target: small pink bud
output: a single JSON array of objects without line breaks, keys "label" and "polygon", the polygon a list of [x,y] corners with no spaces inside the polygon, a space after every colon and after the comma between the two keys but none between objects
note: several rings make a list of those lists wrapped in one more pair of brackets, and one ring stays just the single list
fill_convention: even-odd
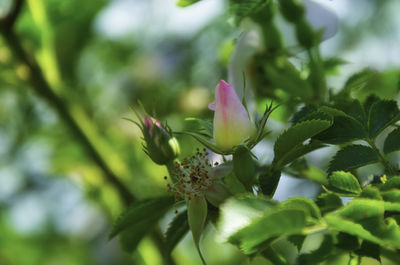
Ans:
[{"label": "small pink bud", "polygon": [[214,118],[214,138],[216,145],[224,151],[230,150],[233,146],[238,145],[248,138],[252,137],[256,132],[254,126],[250,120],[247,112],[237,95],[233,87],[221,79],[215,90],[215,101],[209,105],[209,108],[215,111]]},{"label": "small pink bud", "polygon": [[161,124],[158,120],[152,117],[146,116],[144,116],[144,123],[145,127],[148,131],[150,135],[152,135],[153,129],[153,125],[155,125],[161,129],[164,129]]},{"label": "small pink bud", "polygon": [[141,128],[143,133],[144,139],[146,143],[145,147],[145,151],[155,163],[162,165],[176,158],[179,154],[179,145],[177,141],[173,136],[171,131],[168,126],[162,126],[160,122],[156,119],[152,117],[148,116],[144,116],[144,120],[143,124]]}]

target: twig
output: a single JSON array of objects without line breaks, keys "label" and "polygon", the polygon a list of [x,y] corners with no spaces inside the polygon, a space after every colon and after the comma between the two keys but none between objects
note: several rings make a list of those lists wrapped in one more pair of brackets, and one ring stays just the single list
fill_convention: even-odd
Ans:
[{"label": "twig", "polygon": [[2,18],[0,18],[0,31],[4,32],[8,31],[12,31],[14,25],[22,8],[24,0],[15,0],[14,4],[11,8],[7,15]]},{"label": "twig", "polygon": [[10,13],[0,20],[0,30],[13,53],[25,64],[27,65],[30,71],[30,81],[34,90],[50,104],[51,104],[58,113],[60,117],[68,126],[76,136],[93,159],[103,171],[107,180],[117,188],[125,203],[128,204],[132,203],[135,199],[129,189],[119,180],[117,176],[110,167],[105,159],[91,141],[90,138],[80,125],[76,118],[61,97],[56,94],[45,79],[40,67],[34,59],[27,54],[21,45],[18,36],[13,32],[13,27],[22,8],[23,0],[16,0],[14,5]]}]

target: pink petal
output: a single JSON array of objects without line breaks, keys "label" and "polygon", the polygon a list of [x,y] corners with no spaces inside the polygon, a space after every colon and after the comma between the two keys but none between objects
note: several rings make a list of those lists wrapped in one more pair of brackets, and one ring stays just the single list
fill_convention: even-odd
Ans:
[{"label": "pink petal", "polygon": [[216,102],[215,101],[213,102],[208,105],[208,107],[209,109],[215,111],[216,109]]},{"label": "pink petal", "polygon": [[151,120],[152,118],[147,117],[149,116],[144,116],[145,126],[147,129],[150,135],[152,135],[153,126],[153,122]]},{"label": "pink petal", "polygon": [[255,129],[249,118],[246,110],[236,93],[233,87],[223,80],[221,80],[215,90],[215,104],[211,103],[210,106],[215,105],[214,122],[214,139],[218,147],[224,150],[228,150],[234,146],[239,144],[244,140],[252,136]]}]

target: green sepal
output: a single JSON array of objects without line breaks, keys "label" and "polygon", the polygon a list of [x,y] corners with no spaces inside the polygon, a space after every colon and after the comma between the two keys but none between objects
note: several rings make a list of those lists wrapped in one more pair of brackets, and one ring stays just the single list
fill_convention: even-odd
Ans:
[{"label": "green sepal", "polygon": [[[193,117],[192,117],[185,118],[185,122],[186,121],[197,124],[198,126],[193,126],[194,127],[195,127],[194,130],[190,129],[194,132],[199,132],[206,135],[211,138],[213,137],[213,124],[212,120],[204,120],[197,118]],[[197,128],[197,127],[198,127],[198,131]]]},{"label": "green sepal", "polygon": [[224,151],[223,151],[218,147],[215,144],[208,136],[200,133],[185,131],[181,132],[177,132],[180,133],[192,136],[194,138],[202,144],[207,148],[216,153],[224,155],[228,155],[231,153]]},{"label": "green sepal", "polygon": [[255,175],[257,167],[256,162],[253,158],[251,153],[249,149],[247,147],[243,146],[238,146],[235,151],[233,155],[233,166],[235,174],[239,181],[249,190],[251,190],[251,188],[255,181]]},{"label": "green sepal", "polygon": [[207,202],[204,196],[194,196],[187,201],[187,205],[188,221],[190,229],[192,233],[193,239],[203,264],[206,264],[204,259],[201,253],[199,245],[201,235],[205,225],[207,217]]}]

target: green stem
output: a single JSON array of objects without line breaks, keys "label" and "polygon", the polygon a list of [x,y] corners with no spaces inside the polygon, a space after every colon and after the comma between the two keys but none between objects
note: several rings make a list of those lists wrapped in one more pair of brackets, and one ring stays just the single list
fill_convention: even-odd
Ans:
[{"label": "green stem", "polygon": [[303,234],[308,235],[315,233],[317,233],[328,229],[328,227],[327,223],[323,222],[321,222],[318,224],[313,226],[307,227],[303,229]]},{"label": "green stem", "polygon": [[202,254],[198,243],[195,242],[196,248],[198,252],[200,258],[203,264],[203,265],[207,265],[205,260]]},{"label": "green stem", "polygon": [[319,50],[318,46],[314,47],[315,52],[313,53],[311,49],[308,49],[307,52],[309,58],[310,64],[310,77],[311,85],[313,89],[314,93],[314,98],[312,99],[318,102],[324,102],[326,101],[327,93],[327,87],[325,77],[325,75]]},{"label": "green stem", "polygon": [[174,184],[175,183],[177,182],[176,173],[176,163],[179,163],[179,160],[177,159],[173,159],[175,160],[172,160],[166,163],[165,165],[168,171],[170,177]]},{"label": "green stem", "polygon": [[387,173],[391,175],[389,176],[395,176],[396,174],[396,173],[388,161],[382,154],[375,144],[375,143],[373,139],[368,139],[367,141],[369,144],[375,151],[378,155],[380,161],[385,168]]}]

